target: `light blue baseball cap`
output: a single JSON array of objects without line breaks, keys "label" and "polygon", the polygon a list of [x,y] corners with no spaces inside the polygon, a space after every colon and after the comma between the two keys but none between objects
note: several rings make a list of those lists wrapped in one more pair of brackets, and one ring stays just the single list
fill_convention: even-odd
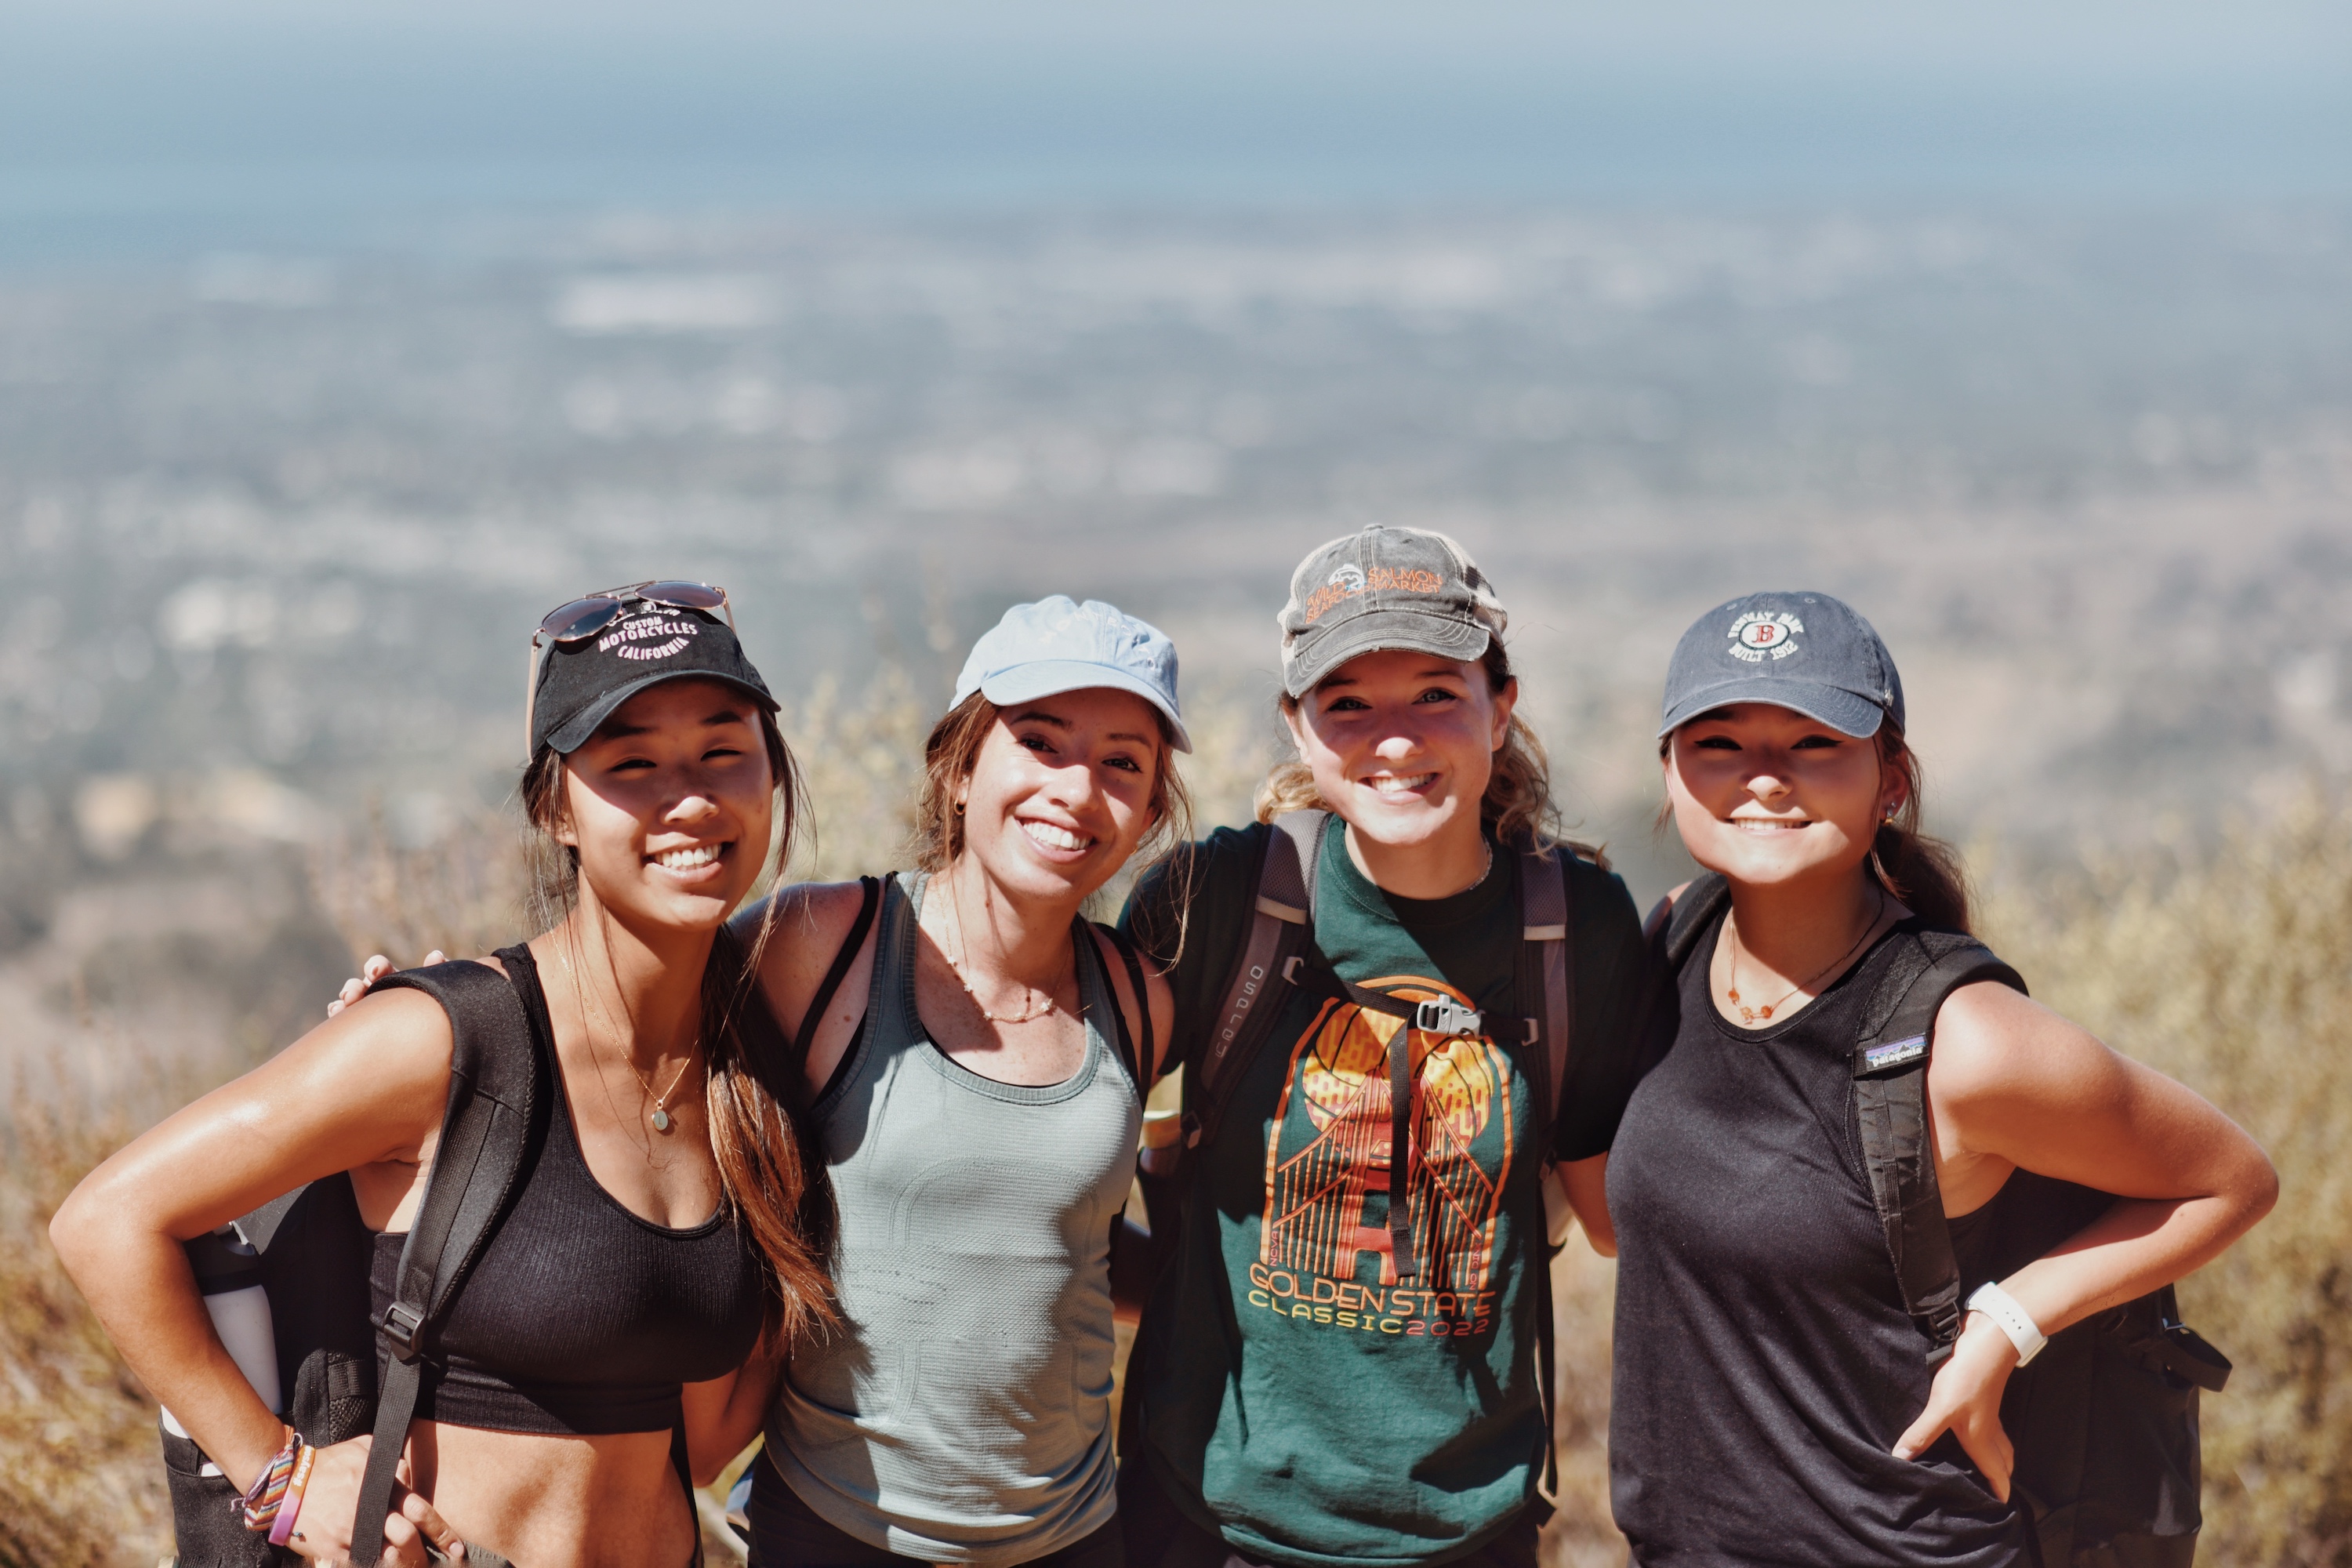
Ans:
[{"label": "light blue baseball cap", "polygon": [[1154,626],[1108,604],[1091,599],[1080,605],[1060,595],[1009,608],[998,624],[976,642],[958,679],[952,706],[959,706],[977,690],[1000,708],[1077,689],[1108,688],[1129,691],[1151,703],[1170,721],[1177,752],[1192,751],[1178,700],[1178,658],[1173,643]]}]

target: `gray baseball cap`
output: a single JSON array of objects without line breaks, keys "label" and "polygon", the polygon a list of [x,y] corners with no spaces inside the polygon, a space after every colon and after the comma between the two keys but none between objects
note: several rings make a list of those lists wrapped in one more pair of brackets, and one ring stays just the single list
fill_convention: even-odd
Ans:
[{"label": "gray baseball cap", "polygon": [[1900,731],[1906,725],[1901,680],[1889,650],[1869,623],[1843,602],[1824,594],[1769,591],[1735,599],[1706,612],[1684,634],[1672,658],[1665,685],[1660,737],[1711,709],[1743,702],[1769,703],[1804,714],[1857,739],[1874,735],[1889,718]]},{"label": "gray baseball cap", "polygon": [[1008,609],[999,623],[976,642],[958,679],[951,706],[959,706],[977,690],[999,708],[1081,689],[1108,688],[1130,691],[1150,702],[1170,721],[1177,752],[1192,751],[1178,699],[1178,657],[1172,642],[1154,626],[1108,604],[1091,600],[1081,605],[1059,595]]},{"label": "gray baseball cap", "polygon": [[1507,615],[1479,568],[1454,539],[1435,531],[1375,525],[1324,543],[1307,555],[1293,574],[1289,600],[1276,618],[1283,633],[1282,657],[1284,687],[1292,699],[1301,698],[1340,665],[1369,652],[1408,649],[1450,659],[1476,660],[1507,626]]}]

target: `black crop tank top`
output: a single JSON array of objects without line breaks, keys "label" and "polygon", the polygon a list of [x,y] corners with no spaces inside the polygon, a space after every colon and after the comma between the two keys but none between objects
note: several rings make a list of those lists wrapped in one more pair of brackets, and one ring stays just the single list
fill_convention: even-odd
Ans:
[{"label": "black crop tank top", "polygon": [[[440,1364],[425,1366],[415,1415],[471,1427],[540,1434],[583,1435],[669,1430],[680,1420],[680,1384],[721,1376],[742,1363],[756,1342],[764,1318],[761,1271],[751,1246],[722,1211],[698,1226],[674,1230],[637,1216],[603,1189],[586,1166],[562,1087],[545,997],[529,949],[517,944],[498,953],[523,1001],[536,1056],[537,1110],[518,1188],[447,1315],[439,1341]],[[391,1302],[404,1233],[378,1235],[371,1271],[373,1310],[379,1319]]]},{"label": "black crop tank top", "polygon": [[[2029,1532],[2016,1510],[1997,1500],[1948,1433],[1916,1461],[1895,1459],[1890,1448],[1924,1406],[1931,1378],[1925,1340],[1907,1314],[1860,1159],[1852,1105],[1851,1055],[1863,1010],[1893,949],[1885,939],[1799,1014],[1759,1030],[1727,1023],[1712,1004],[1707,971],[1719,924],[1694,946],[1678,982],[1679,1020],[1671,1047],[1633,1092],[1613,1146],[1607,1189],[1620,1248],[1610,1450],[1614,1514],[1640,1565],[1871,1563],[2006,1568],[2030,1560]],[[1965,1289],[2012,1271],[2090,1221],[2112,1198],[2019,1170],[1989,1205],[1950,1222]]]}]

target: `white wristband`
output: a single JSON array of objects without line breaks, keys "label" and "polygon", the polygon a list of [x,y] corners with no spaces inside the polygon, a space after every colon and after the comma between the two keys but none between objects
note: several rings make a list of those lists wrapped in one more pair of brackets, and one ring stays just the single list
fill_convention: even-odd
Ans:
[{"label": "white wristband", "polygon": [[2024,1309],[1997,1284],[1987,1282],[1971,1294],[1965,1304],[1967,1310],[1984,1314],[2006,1333],[2017,1351],[2017,1365],[2021,1367],[2030,1363],[2048,1341]]}]

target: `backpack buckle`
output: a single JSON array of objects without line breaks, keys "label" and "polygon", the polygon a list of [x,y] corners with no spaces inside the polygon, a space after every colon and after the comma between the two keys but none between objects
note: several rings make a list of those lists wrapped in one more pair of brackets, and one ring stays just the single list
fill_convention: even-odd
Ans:
[{"label": "backpack buckle", "polygon": [[1412,1020],[1414,1028],[1442,1036],[1474,1037],[1483,1034],[1484,1021],[1482,1014],[1446,998],[1436,998],[1421,1001],[1416,1006]]},{"label": "backpack buckle", "polygon": [[392,1342],[404,1361],[413,1358],[415,1351],[415,1339],[423,1321],[422,1314],[404,1303],[396,1301],[387,1308],[377,1331]]}]

